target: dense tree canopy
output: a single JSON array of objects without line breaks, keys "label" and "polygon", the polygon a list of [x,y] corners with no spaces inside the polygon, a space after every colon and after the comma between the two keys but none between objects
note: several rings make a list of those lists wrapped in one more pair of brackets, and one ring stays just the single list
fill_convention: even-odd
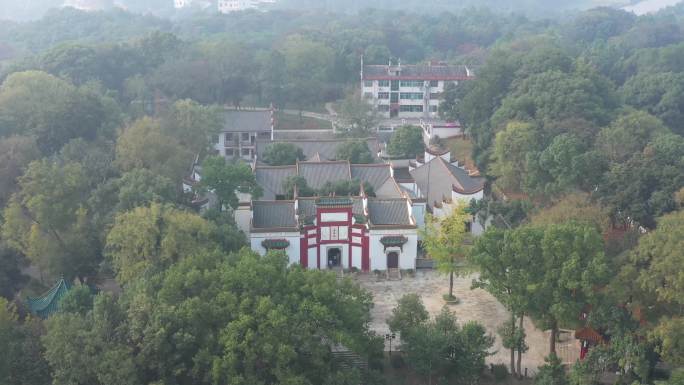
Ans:
[{"label": "dense tree canopy", "polygon": [[347,160],[353,164],[364,164],[373,163],[375,158],[371,152],[366,141],[364,140],[356,140],[352,141],[349,141],[339,145],[336,150],[336,159],[341,160]]},{"label": "dense tree canopy", "polygon": [[154,272],[167,267],[185,257],[203,250],[212,251],[220,247],[218,230],[214,224],[205,220],[196,214],[182,211],[166,206],[154,203],[149,207],[138,207],[131,211],[117,215],[114,225],[107,235],[106,251],[116,271],[119,282],[125,284],[150,271]]},{"label": "dense tree canopy", "polygon": [[193,153],[187,148],[181,145],[177,139],[163,133],[159,121],[149,118],[144,118],[135,122],[121,132],[117,141],[116,152],[116,162],[121,171],[125,172],[137,168],[144,168],[175,181],[180,181],[182,177],[189,173],[193,158]]},{"label": "dense tree canopy", "polygon": [[306,160],[301,148],[291,143],[274,143],[269,145],[268,145],[263,155],[262,161],[267,164],[273,166],[293,165],[298,161]]},{"label": "dense tree canopy", "polygon": [[65,312],[48,321],[48,333],[45,339],[46,356],[54,371],[56,383],[105,384],[125,378],[134,383],[186,383],[211,384],[230,380],[237,384],[274,383],[324,384],[330,383],[357,384],[363,374],[355,369],[344,371],[336,365],[331,349],[339,343],[364,358],[376,353],[376,339],[368,330],[371,296],[349,280],[337,281],[334,275],[287,266],[287,260],[279,253],[262,257],[246,249],[231,255],[198,251],[160,271],[132,283],[126,296],[118,301],[108,294],[99,294],[95,299],[93,308],[85,314]]},{"label": "dense tree canopy", "polygon": [[388,154],[393,157],[414,158],[419,155],[423,154],[424,150],[423,134],[421,128],[416,126],[403,126],[396,129],[387,147]]}]

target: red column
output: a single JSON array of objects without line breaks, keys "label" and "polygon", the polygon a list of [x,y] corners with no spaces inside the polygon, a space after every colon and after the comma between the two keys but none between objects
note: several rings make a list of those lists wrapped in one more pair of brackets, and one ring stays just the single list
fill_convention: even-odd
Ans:
[{"label": "red column", "polygon": [[306,269],[308,268],[308,240],[305,233],[304,237],[300,238],[300,265]]},{"label": "red column", "polygon": [[370,270],[369,249],[369,237],[367,233],[365,233],[362,237],[362,271],[367,272],[371,271]]}]

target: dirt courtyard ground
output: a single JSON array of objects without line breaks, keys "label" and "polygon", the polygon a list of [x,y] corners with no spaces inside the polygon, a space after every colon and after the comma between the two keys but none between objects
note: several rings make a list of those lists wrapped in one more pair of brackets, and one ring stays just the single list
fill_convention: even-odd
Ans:
[{"label": "dirt courtyard ground", "polygon": [[[378,280],[372,275],[359,275],[357,281],[374,295],[374,307],[371,311],[372,321],[371,328],[382,336],[390,330],[386,322],[397,302],[404,294],[415,293],[420,295],[425,306],[431,316],[436,316],[445,303],[441,296],[448,292],[448,277],[431,270],[418,270],[415,277],[404,276],[402,280]],[[509,364],[511,352],[503,348],[496,331],[509,317],[508,311],[492,296],[482,289],[470,290],[474,275],[466,277],[459,277],[454,279],[454,295],[460,299],[460,304],[449,306],[450,310],[456,315],[460,324],[469,321],[479,321],[497,339],[491,352],[497,352],[488,358],[488,363],[498,363]],[[538,366],[543,365],[545,357],[548,353],[548,333],[536,329],[531,320],[525,319],[525,326],[527,337],[526,341],[530,348],[523,356],[522,366],[532,374],[536,372]],[[574,338],[567,342],[558,344],[559,356],[566,361],[573,362],[576,358],[576,343]],[[393,346],[400,345],[396,340]]]}]

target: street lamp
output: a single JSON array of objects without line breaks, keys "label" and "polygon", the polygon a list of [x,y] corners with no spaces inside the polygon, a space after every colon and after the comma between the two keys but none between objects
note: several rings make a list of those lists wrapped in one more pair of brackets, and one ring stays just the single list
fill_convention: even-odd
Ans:
[{"label": "street lamp", "polygon": [[392,350],[392,340],[396,339],[396,335],[393,331],[392,333],[389,333],[385,334],[385,340],[388,341],[389,341],[389,354],[391,358]]}]

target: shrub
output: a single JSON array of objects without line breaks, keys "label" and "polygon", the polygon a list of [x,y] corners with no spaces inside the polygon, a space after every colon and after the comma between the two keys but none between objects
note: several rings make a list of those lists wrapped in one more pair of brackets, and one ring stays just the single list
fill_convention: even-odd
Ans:
[{"label": "shrub", "polygon": [[391,362],[392,367],[396,369],[400,369],[404,367],[405,366],[405,362],[402,355],[392,355],[390,360]]},{"label": "shrub", "polygon": [[502,364],[492,364],[491,369],[492,373],[496,382],[500,382],[504,380],[508,377],[508,371],[506,365]]}]

